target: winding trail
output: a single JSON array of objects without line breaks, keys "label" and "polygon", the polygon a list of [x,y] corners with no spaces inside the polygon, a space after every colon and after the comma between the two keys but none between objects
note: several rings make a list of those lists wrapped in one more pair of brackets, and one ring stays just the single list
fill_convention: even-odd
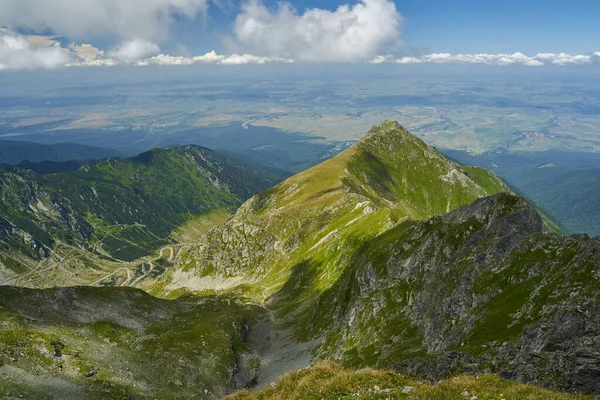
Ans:
[{"label": "winding trail", "polygon": [[184,248],[189,249],[192,247],[189,245],[184,245],[179,248],[179,249],[176,256],[175,255],[175,260],[178,260],[180,258],[181,254],[184,249]]},{"label": "winding trail", "polygon": [[143,275],[139,277],[131,283],[131,286],[135,287],[138,283],[144,279],[152,273],[154,269],[154,265],[153,262],[163,258],[163,251],[167,249],[169,249],[170,253],[170,255],[168,259],[169,262],[173,262],[174,255],[174,251],[172,246],[166,246],[162,248],[161,248],[158,256],[153,259],[149,261],[148,260],[149,267],[148,271]]},{"label": "winding trail", "polygon": [[94,285],[98,285],[103,281],[109,278],[122,271],[126,271],[127,273],[127,279],[124,284],[121,285],[122,287],[126,283],[128,283],[132,278],[131,270],[128,268],[120,268],[116,270],[100,279],[93,283],[92,282],[93,287]]}]

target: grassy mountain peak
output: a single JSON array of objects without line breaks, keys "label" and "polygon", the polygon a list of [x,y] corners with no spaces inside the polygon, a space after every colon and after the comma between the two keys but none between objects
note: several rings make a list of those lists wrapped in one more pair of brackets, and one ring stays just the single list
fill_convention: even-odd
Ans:
[{"label": "grassy mountain peak", "polygon": [[211,281],[217,277],[222,284],[220,288],[249,284],[263,296],[276,291],[299,268],[307,268],[316,276],[313,289],[318,292],[325,289],[341,272],[352,250],[364,242],[384,232],[404,220],[420,220],[445,213],[481,197],[509,190],[497,177],[483,169],[462,166],[444,156],[396,123],[388,121],[374,127],[364,138],[342,153],[316,166],[297,174],[274,187],[253,197],[244,204],[230,221],[211,232],[185,254],[180,264],[152,289],[156,294],[173,295],[183,290],[201,291],[212,288]]}]

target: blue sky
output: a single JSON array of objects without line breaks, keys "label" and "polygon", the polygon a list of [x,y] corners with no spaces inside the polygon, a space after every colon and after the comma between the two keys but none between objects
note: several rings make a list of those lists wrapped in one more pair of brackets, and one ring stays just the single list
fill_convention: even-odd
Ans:
[{"label": "blue sky", "polygon": [[518,51],[530,54],[541,52],[553,52],[586,53],[600,49],[600,0],[501,0],[497,1],[481,0],[404,0],[396,4],[405,19],[403,38],[407,44],[419,47],[426,47],[435,52],[466,53],[510,53]]}]

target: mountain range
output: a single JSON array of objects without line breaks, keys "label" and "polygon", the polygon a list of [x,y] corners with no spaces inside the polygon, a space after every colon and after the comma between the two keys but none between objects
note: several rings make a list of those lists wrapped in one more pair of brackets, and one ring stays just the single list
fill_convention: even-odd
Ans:
[{"label": "mountain range", "polygon": [[98,160],[113,157],[124,156],[123,152],[116,150],[98,147],[67,143],[51,144],[43,144],[24,141],[10,140],[0,140],[0,163],[12,165],[16,165],[24,161],[33,162],[40,162],[44,161],[57,162],[64,162],[79,159]]},{"label": "mountain range", "polygon": [[[498,388],[525,398],[585,398],[536,388],[542,386],[574,393],[600,394],[600,239],[583,235],[563,236],[551,218],[486,169],[463,165],[447,157],[392,121],[375,126],[356,144],[335,157],[288,178],[281,171],[257,167],[202,148],[188,147],[152,151],[130,159],[111,159],[73,171],[44,175],[16,168],[1,171],[2,262],[5,287],[0,287],[0,384],[5,396],[35,398],[216,398],[240,389],[266,387],[286,372],[314,365],[312,369],[289,375],[267,391],[238,393],[239,398],[351,398],[363,393],[369,398],[466,398]],[[468,377],[432,388],[415,380],[434,382],[458,376],[486,376],[487,389]],[[307,393],[306,382],[313,382],[320,392]],[[447,396],[430,394],[447,384]],[[514,381],[537,385],[519,387]]]}]

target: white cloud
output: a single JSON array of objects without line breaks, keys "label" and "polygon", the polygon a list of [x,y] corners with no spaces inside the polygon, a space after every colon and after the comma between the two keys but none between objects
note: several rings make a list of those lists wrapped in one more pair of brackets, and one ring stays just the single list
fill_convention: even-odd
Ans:
[{"label": "white cloud", "polygon": [[402,64],[414,64],[420,63],[424,62],[420,59],[413,57],[403,57],[396,60],[395,59],[395,63]]},{"label": "white cloud", "polygon": [[553,53],[539,53],[534,58],[538,60],[551,63],[557,65],[580,65],[589,64],[592,60],[592,56],[584,55],[571,55],[564,53],[555,54]]},{"label": "white cloud", "polygon": [[95,37],[116,37],[125,41],[137,38],[156,42],[167,37],[171,26],[177,16],[193,18],[206,13],[208,6],[207,0],[0,0],[0,26],[7,26],[12,29],[49,30],[58,35],[64,35],[77,40],[85,40]]},{"label": "white cloud", "polygon": [[[260,56],[252,54],[219,54],[214,51],[202,55],[189,57],[158,54],[160,49],[157,44],[141,39],[137,39],[126,42],[113,51],[106,52],[88,44],[77,44],[73,43],[66,47],[53,37],[19,35],[9,30],[0,28],[0,71],[8,70],[68,67],[103,67],[129,64],[138,66],[159,65],[190,65],[198,63],[224,65],[236,65],[278,63],[294,63],[297,59],[275,56]],[[421,64],[428,63],[443,64],[447,63],[496,65],[500,66],[515,65],[535,66],[552,65],[558,66],[573,65],[600,65],[600,51],[583,55],[571,55],[564,53],[540,53],[532,57],[519,52],[511,54],[463,54],[437,53],[416,57],[405,56],[400,58],[390,55],[379,55],[366,59],[365,62],[373,64],[393,63],[400,64]]]},{"label": "white cloud", "polygon": [[386,44],[398,42],[402,17],[397,11],[394,2],[390,0],[360,0],[354,5],[343,5],[332,11],[321,9],[309,9],[299,16],[289,3],[280,3],[276,10],[271,11],[257,0],[252,0],[243,6],[243,11],[236,19],[234,30],[237,41],[247,49],[259,54],[312,62],[359,62],[373,59],[381,48]]},{"label": "white cloud", "polygon": [[74,43],[69,46],[69,50],[75,54],[76,56],[85,60],[92,61],[104,59],[106,55],[104,51],[102,51],[95,47],[90,44],[78,44]]},{"label": "white cloud", "polygon": [[389,62],[392,57],[393,56],[387,55],[377,55],[372,59],[368,61],[368,63],[373,64],[381,64],[387,62]]},{"label": "white cloud", "polygon": [[454,63],[473,64],[496,65],[515,65],[538,66],[544,65],[541,61],[537,60],[522,53],[519,52],[511,54],[463,54],[453,55],[449,53],[437,53],[424,56],[420,58],[405,57],[396,61],[400,63]]},{"label": "white cloud", "polygon": [[122,44],[116,49],[108,54],[109,56],[128,63],[135,62],[142,59],[157,55],[160,51],[159,45],[143,39],[133,39]]},{"label": "white cloud", "polygon": [[43,68],[51,69],[60,67],[68,64],[70,60],[70,56],[68,51],[60,47],[60,42],[58,46],[53,45],[49,47],[37,48],[33,47],[26,39],[21,36],[0,33],[0,71],[7,70],[32,69]]},{"label": "white cloud", "polygon": [[199,56],[193,57],[193,60],[198,62],[209,63],[218,63],[222,61],[226,58],[224,55],[218,55],[214,50],[202,56]]},{"label": "white cloud", "polygon": [[[453,55],[449,53],[437,53],[426,55],[419,57],[403,57],[391,61],[400,64],[437,63],[435,64],[452,63],[473,64],[496,65],[500,66],[515,65],[535,66],[554,65],[560,66],[573,65],[589,65],[599,62],[600,52],[595,52],[590,55],[572,55],[564,53],[542,53],[532,56],[526,55],[520,52],[509,54],[461,54]],[[384,61],[389,63],[389,58],[385,58]]]},{"label": "white cloud", "polygon": [[152,64],[159,65],[189,65],[194,63],[193,59],[185,57],[180,57],[182,56],[177,57],[163,54],[160,54],[148,59],[138,61],[136,65],[140,66],[144,66]]},{"label": "white cloud", "polygon": [[278,62],[289,63],[293,62],[293,60],[276,57],[262,57],[249,54],[237,55],[239,54],[233,54],[225,57],[219,64],[232,65],[255,64],[262,64],[274,62]]},{"label": "white cloud", "polygon": [[239,54],[223,55],[217,54],[214,50],[201,56],[189,57],[175,57],[163,54],[158,55],[147,59],[138,61],[136,65],[141,66],[145,66],[153,64],[158,65],[189,65],[197,63],[228,65],[261,64],[276,62],[287,63],[293,62],[292,60],[275,57],[262,57],[249,54]]}]

